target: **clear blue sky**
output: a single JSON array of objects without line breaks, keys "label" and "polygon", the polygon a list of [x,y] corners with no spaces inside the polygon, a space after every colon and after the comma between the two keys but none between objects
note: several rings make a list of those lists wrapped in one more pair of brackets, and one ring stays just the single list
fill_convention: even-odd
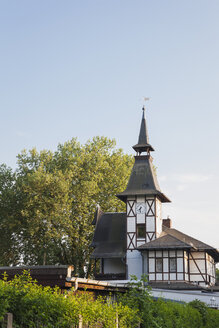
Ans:
[{"label": "clear blue sky", "polygon": [[148,104],[147,117],[151,144],[156,150],[153,155],[162,191],[172,199],[172,204],[164,207],[164,216],[170,214],[176,228],[214,246],[219,246],[218,192],[219,178],[219,153],[218,149],[219,131],[219,0],[153,0],[68,0],[33,0],[1,0],[0,5],[0,106],[1,118],[0,141],[0,162],[16,168],[16,156],[23,148],[55,149],[57,145],[75,137],[83,143],[97,134],[116,139],[118,147],[123,148],[126,153],[134,154],[131,146],[136,144],[140,125],[142,101],[143,96],[152,97]]}]

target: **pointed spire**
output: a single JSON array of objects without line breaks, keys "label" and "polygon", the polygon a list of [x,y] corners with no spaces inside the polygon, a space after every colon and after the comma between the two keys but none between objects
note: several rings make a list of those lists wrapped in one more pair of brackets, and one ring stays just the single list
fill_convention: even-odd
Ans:
[{"label": "pointed spire", "polygon": [[[127,187],[124,191],[117,195],[118,198],[125,202],[128,197],[134,197],[138,195],[140,196],[153,197],[157,197],[162,202],[171,202],[162,192],[159,186],[155,170],[154,171],[153,160],[149,152],[154,150],[149,143],[145,117],[145,110],[143,107],[143,113],[141,125],[138,142],[139,143],[132,147],[136,150],[138,156],[135,156],[135,161],[129,180]],[[142,152],[147,152],[147,155],[144,156],[140,156]]]},{"label": "pointed spire", "polygon": [[145,110],[144,105],[142,109],[143,111],[143,112],[141,124],[140,131],[139,135],[138,142],[137,144],[133,146],[133,148],[137,153],[142,154],[140,153],[145,152],[149,153],[150,151],[154,151],[153,147],[149,144],[149,139],[148,134],[146,121],[145,116]]}]

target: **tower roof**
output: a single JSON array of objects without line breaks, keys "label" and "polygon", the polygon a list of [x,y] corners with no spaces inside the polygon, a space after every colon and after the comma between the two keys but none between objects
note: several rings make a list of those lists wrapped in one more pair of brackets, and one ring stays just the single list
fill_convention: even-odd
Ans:
[{"label": "tower roof", "polygon": [[144,156],[135,156],[135,161],[128,184],[126,190],[121,193],[117,195],[118,198],[124,201],[126,200],[127,196],[141,195],[150,196],[156,196],[163,202],[171,202],[161,191],[157,179],[156,173],[152,163],[152,158],[149,154]]},{"label": "tower roof", "polygon": [[133,149],[138,153],[153,151],[154,151],[153,147],[149,144],[149,139],[148,134],[146,121],[145,116],[145,109],[144,107],[142,108],[143,112],[141,124],[140,131],[139,135],[138,142],[137,144],[133,146]]},{"label": "tower roof", "polygon": [[[123,201],[127,201],[126,200],[128,196],[134,196],[139,195],[144,196],[156,196],[163,202],[171,202],[161,191],[157,179],[156,173],[154,167],[152,163],[152,158],[149,151],[154,150],[149,143],[145,117],[145,109],[143,106],[143,113],[140,130],[138,144],[132,147],[137,151],[137,156],[135,156],[135,161],[129,180],[127,187],[123,192],[116,196]],[[147,155],[141,155],[141,153],[147,151]]]}]

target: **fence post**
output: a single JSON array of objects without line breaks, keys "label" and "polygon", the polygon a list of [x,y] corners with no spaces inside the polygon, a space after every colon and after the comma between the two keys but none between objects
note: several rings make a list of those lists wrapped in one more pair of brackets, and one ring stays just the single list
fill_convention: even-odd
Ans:
[{"label": "fence post", "polygon": [[118,312],[116,312],[116,328],[119,328],[119,323],[118,316]]},{"label": "fence post", "polygon": [[77,328],[83,328],[83,320],[82,315],[79,315],[79,327]]},{"label": "fence post", "polygon": [[6,327],[9,328],[13,328],[13,314],[11,313],[7,313],[5,316]]}]

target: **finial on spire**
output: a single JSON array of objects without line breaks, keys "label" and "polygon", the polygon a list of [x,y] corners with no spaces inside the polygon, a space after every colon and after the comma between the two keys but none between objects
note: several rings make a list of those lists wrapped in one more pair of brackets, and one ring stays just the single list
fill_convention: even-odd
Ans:
[{"label": "finial on spire", "polygon": [[[147,129],[145,115],[145,107],[143,104],[142,110],[143,112],[142,119],[139,136],[138,143],[132,148],[139,154],[141,154],[143,152],[147,152],[149,155],[150,151],[152,151],[154,150],[152,146],[149,143],[149,141]],[[143,97],[144,101],[148,101],[150,98]]]},{"label": "finial on spire", "polygon": [[[146,107],[145,109],[145,105],[144,103],[142,107],[143,115],[143,119],[145,117],[145,113]],[[149,101],[151,99],[148,97],[143,97],[143,102]]]},{"label": "finial on spire", "polygon": [[151,99],[148,97],[143,97],[144,102],[145,101],[149,101]]}]

